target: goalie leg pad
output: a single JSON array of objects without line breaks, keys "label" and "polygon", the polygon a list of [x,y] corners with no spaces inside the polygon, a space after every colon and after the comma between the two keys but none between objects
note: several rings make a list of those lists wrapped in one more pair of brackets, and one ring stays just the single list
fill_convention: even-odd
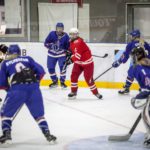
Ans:
[{"label": "goalie leg pad", "polygon": [[144,124],[145,127],[147,132],[147,136],[149,136],[150,138],[150,98],[147,103],[142,112],[142,117]]}]

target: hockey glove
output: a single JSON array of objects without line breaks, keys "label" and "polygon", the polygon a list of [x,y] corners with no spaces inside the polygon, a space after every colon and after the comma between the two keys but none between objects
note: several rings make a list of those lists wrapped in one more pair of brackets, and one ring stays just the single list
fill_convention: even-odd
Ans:
[{"label": "hockey glove", "polygon": [[112,67],[116,68],[119,67],[120,63],[121,64],[119,60],[118,60],[114,62],[113,61]]},{"label": "hockey glove", "polygon": [[73,53],[69,50],[67,50],[66,53],[66,59],[65,63],[67,66],[73,63],[71,58],[72,54]]},{"label": "hockey glove", "polygon": [[70,57],[70,59],[66,59],[66,61],[64,63],[63,70],[62,68],[62,73],[65,72],[66,72],[66,70],[67,66],[73,63],[71,59]]},{"label": "hockey glove", "polygon": [[46,43],[45,45],[48,49],[52,49],[52,48],[54,44],[52,43]]},{"label": "hockey glove", "polygon": [[66,59],[71,57],[72,55],[72,54],[71,50],[67,50],[66,53]]},{"label": "hockey glove", "polygon": [[73,63],[72,59],[71,58],[67,58],[69,59],[66,59],[65,63],[67,66]]}]

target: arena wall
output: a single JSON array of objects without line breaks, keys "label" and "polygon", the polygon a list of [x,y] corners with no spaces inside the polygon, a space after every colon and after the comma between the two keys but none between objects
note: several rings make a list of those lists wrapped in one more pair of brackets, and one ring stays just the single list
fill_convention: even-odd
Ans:
[{"label": "arena wall", "polygon": [[[95,78],[106,70],[111,67],[112,63],[119,57],[125,48],[126,44],[108,44],[102,43],[104,44],[96,43],[88,43],[88,47],[89,46],[91,50],[93,55],[103,56],[104,55],[107,53],[109,55],[105,58],[101,58],[93,57],[95,66],[94,74],[94,78]],[[120,67],[115,69],[113,68],[102,76],[102,77],[96,80],[96,83],[98,87],[109,88],[122,88],[123,85],[126,79],[128,69],[130,64],[130,59],[126,64],[122,64]],[[47,50],[44,46],[43,43],[34,43],[29,42],[25,43],[16,43],[20,45],[21,49],[25,49],[23,51],[23,53],[32,57],[39,63],[43,66],[46,72],[46,74],[41,82],[42,87],[43,86],[47,86],[52,81],[50,81],[48,72],[47,67]],[[72,65],[70,65],[67,70],[67,80],[66,82],[69,86],[70,84],[70,78],[72,67]],[[84,81],[83,75],[81,75],[81,76],[79,79],[79,86],[84,87],[86,87],[87,86],[85,82]],[[137,83],[134,83],[131,88],[134,89],[138,89],[138,87]],[[57,65],[56,70],[56,71],[59,77],[59,69]],[[11,44],[13,43],[4,43],[7,45]],[[117,53],[119,49],[119,53],[116,54],[116,51]]]}]

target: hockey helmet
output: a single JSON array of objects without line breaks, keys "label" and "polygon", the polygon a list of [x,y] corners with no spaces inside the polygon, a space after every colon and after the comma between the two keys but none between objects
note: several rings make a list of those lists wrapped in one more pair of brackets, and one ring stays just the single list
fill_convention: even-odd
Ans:
[{"label": "hockey helmet", "polygon": [[79,34],[79,30],[76,28],[74,27],[70,29],[69,34],[73,33],[74,34]]},{"label": "hockey helmet", "polygon": [[59,27],[64,29],[64,24],[60,22],[59,21],[56,25],[56,28]]},{"label": "hockey helmet", "polygon": [[79,30],[76,28],[74,27],[70,29],[69,34],[71,40],[72,38],[72,40],[77,38],[79,35]]},{"label": "hockey helmet", "polygon": [[8,49],[8,53],[9,55],[14,54],[21,55],[21,51],[20,47],[16,44],[12,45],[10,45]]},{"label": "hockey helmet", "polygon": [[136,47],[132,50],[131,55],[133,59],[134,64],[138,63],[136,62],[138,61],[142,60],[141,59],[146,57],[147,55],[144,48],[142,47]]},{"label": "hockey helmet", "polygon": [[56,28],[57,34],[61,36],[62,35],[63,35],[64,26],[63,23],[59,22],[61,23],[57,23],[56,25]]},{"label": "hockey helmet", "polygon": [[0,47],[0,52],[4,53],[5,54],[7,52],[8,48],[5,44],[1,44]]},{"label": "hockey helmet", "polygon": [[134,30],[131,32],[130,33],[131,36],[135,38],[141,37],[140,36],[141,34],[139,30],[137,29],[135,30]]}]

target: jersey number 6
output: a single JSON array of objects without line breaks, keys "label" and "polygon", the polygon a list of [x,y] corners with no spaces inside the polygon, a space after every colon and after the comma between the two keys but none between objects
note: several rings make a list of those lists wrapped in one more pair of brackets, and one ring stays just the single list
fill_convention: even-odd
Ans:
[{"label": "jersey number 6", "polygon": [[21,62],[19,63],[17,63],[15,67],[15,68],[17,72],[21,72],[22,70],[22,69],[26,68]]}]

